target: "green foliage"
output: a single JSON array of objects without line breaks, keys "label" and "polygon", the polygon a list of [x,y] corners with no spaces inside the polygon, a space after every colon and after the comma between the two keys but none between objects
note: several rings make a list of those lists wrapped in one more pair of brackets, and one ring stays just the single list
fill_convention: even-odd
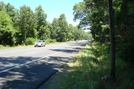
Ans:
[{"label": "green foliage", "polygon": [[[109,15],[108,8],[108,4],[107,0],[98,1],[96,0],[84,0],[84,1],[79,3],[75,5],[74,6],[74,18],[75,20],[79,19],[81,20],[80,27],[83,26],[81,27],[85,26],[85,27],[89,25],[91,26],[90,28],[92,35],[92,36],[94,40],[102,43],[108,44],[110,43],[109,28],[109,22],[108,13]],[[133,47],[134,43],[133,36],[134,38],[134,33],[133,28],[134,30],[134,25],[131,23],[134,23],[134,16],[133,18],[134,12],[134,1],[130,0],[117,0],[119,1],[114,0],[113,3],[114,20],[116,32],[115,36],[116,38],[116,50],[117,54],[121,55],[125,55],[124,56],[120,56],[122,59],[123,60],[131,62],[133,61],[133,57],[132,55],[134,52],[134,48]]]},{"label": "green foliage", "polygon": [[7,45],[2,46],[4,45],[0,45],[0,49],[4,49],[11,48],[11,46]]},{"label": "green foliage", "polygon": [[1,11],[6,8],[4,7],[6,6],[4,2],[2,1],[0,1],[0,11]]},{"label": "green foliage", "polygon": [[36,39],[32,38],[27,38],[25,44],[28,45],[33,45],[35,43]]},{"label": "green foliage", "polygon": [[77,56],[78,57],[76,57],[68,63],[68,67],[69,66],[73,69],[68,73],[66,74],[69,76],[64,77],[60,77],[65,80],[61,81],[62,83],[58,85],[59,86],[55,88],[57,89],[61,89],[59,88],[64,89],[62,88],[67,89],[74,89],[72,88],[77,89],[109,89],[107,84],[109,84],[106,81],[101,79],[101,77],[106,76],[109,74],[109,66],[110,62],[109,59],[109,55],[105,52],[102,51],[107,50],[108,50],[108,46],[107,48],[104,44],[99,45],[96,43],[92,43],[94,44],[90,44],[83,49]]},{"label": "green foliage", "polygon": [[[116,64],[118,72],[123,74],[118,75],[118,73],[117,72],[118,77],[120,77],[118,81],[122,81],[123,79],[123,82],[121,82],[121,85],[119,89],[124,89],[129,87],[130,89],[133,88],[132,83],[134,79],[132,75],[130,79],[128,76],[125,83],[124,75],[125,76],[129,75],[127,73],[129,72],[131,76],[133,73],[131,70],[133,69],[132,66],[134,62],[134,56],[133,58],[134,50],[134,46],[133,48],[134,42],[134,38],[133,40],[134,34],[134,30],[133,32],[134,26],[134,17],[134,1],[130,0],[113,0],[113,4],[114,20],[114,25],[116,32],[115,31],[116,50],[117,64]],[[107,47],[109,47],[110,43],[109,30],[109,18],[108,13],[109,15],[108,8],[108,1],[106,0],[100,0],[102,1],[94,0],[84,0],[84,1],[75,5],[74,6],[74,18],[75,20],[79,19],[81,20],[79,28],[80,27],[85,27],[90,25],[91,26],[90,28],[94,41],[98,42],[97,45],[103,44]],[[95,54],[100,50],[106,53],[107,55],[107,50],[101,50],[103,48],[99,47],[93,54]],[[124,72],[126,71],[120,72],[123,70],[128,66],[131,65],[131,67],[127,68],[128,71]],[[114,82],[115,85],[111,85],[117,88],[116,83],[118,82]],[[105,89],[110,89],[109,87]],[[114,87],[110,88],[112,89]],[[104,55],[106,54],[101,54]],[[128,69],[130,68],[130,70]]]},{"label": "green foliage", "polygon": [[[130,45],[126,43],[123,44],[119,46],[121,47],[118,53],[118,56],[122,59],[127,62],[134,62],[134,55],[133,57],[134,52],[133,49],[134,51],[134,46]],[[124,54],[125,54],[125,55],[124,56]]]},{"label": "green foliage", "polygon": [[52,22],[52,26],[51,33],[50,35],[52,39],[56,39],[57,41],[58,32],[57,32],[60,27],[59,28],[58,18],[54,18]]},{"label": "green foliage", "polygon": [[15,14],[15,10],[14,6],[9,3],[8,4],[7,3],[5,7],[7,14],[8,12],[8,14],[12,19],[12,21],[14,17],[16,13]]},{"label": "green foliage", "polygon": [[4,46],[2,45],[0,45],[0,49],[4,49]]},{"label": "green foliage", "polygon": [[[15,8],[14,6],[9,3],[5,4],[4,2],[0,2],[0,9],[1,13],[2,13],[0,18],[6,19],[0,21],[1,25],[0,31],[2,31],[0,34],[1,38],[0,39],[1,40],[0,44],[8,45],[12,45],[25,44],[27,38],[42,39],[47,40],[48,40],[48,42],[48,43],[52,41],[53,42],[55,42],[55,40],[49,40],[47,39],[56,39],[57,42],[63,42],[70,41],[75,39],[79,39],[80,40],[85,39],[89,37],[83,30],[77,28],[79,27],[75,26],[72,25],[67,23],[66,19],[65,14],[62,14],[58,17],[60,18],[54,18],[52,23],[50,23],[45,19],[47,19],[47,15],[43,9],[41,5],[35,8],[35,12],[34,13],[32,9],[31,11],[31,8],[25,5],[21,6],[20,9],[20,10]],[[8,33],[4,33],[5,30]],[[5,11],[3,14],[3,10]],[[5,39],[6,41],[2,40]],[[6,24],[3,24],[4,23]],[[7,26],[4,26],[5,25]]]},{"label": "green foliage", "polygon": [[20,31],[22,35],[24,43],[25,43],[26,38],[31,37],[35,38],[37,33],[35,27],[36,29],[37,24],[36,26],[37,22],[36,24],[36,19],[35,15],[31,9],[30,7],[24,5],[24,7],[23,5],[20,9],[20,18],[19,23]]},{"label": "green foliage", "polygon": [[[79,19],[81,20],[80,25],[80,27],[92,26],[90,28],[93,38],[97,41],[104,42],[109,42],[109,28],[108,21],[109,21],[108,18],[108,5],[107,0],[100,1],[92,0],[84,0],[84,2],[81,2],[75,5],[74,6],[74,18],[75,20]],[[108,27],[106,27],[107,25]]]},{"label": "green foliage", "polygon": [[44,10],[43,10],[41,5],[37,6],[39,7],[36,7],[35,11],[37,26],[37,28],[36,28],[38,32],[37,38],[40,39],[45,39],[50,38],[50,31],[51,27],[49,23],[46,21],[47,15],[48,14],[44,13]]},{"label": "green foliage", "polygon": [[131,23],[134,23],[134,19],[133,14],[134,16],[134,9],[133,11],[134,5],[134,1],[129,0],[125,0],[117,4],[119,6],[117,7],[121,9],[120,10],[116,10],[116,7],[115,9],[116,13],[115,11],[115,26],[117,30],[116,33],[118,36],[116,38],[116,43],[118,43],[117,46],[117,51],[120,56],[122,59],[123,60],[129,62],[134,62],[134,57],[132,56],[134,52],[133,50],[134,50],[133,44],[134,46],[134,41],[133,36],[134,38],[134,33],[133,28],[134,30],[134,25]]},{"label": "green foliage", "polygon": [[[134,81],[133,83],[134,75],[133,69],[134,69],[131,65],[129,65],[118,57],[117,58],[117,63],[116,68],[117,66],[116,73],[116,78],[114,81],[109,78],[110,67],[110,63],[109,56],[110,56],[109,51],[110,49],[108,45],[102,44],[98,42],[93,42],[93,43],[88,45],[72,60],[68,63],[67,62],[67,66],[69,66],[69,68],[64,67],[63,70],[65,69],[69,69],[70,70],[66,73],[64,71],[61,73],[68,76],[63,76],[59,75],[57,80],[57,75],[56,78],[53,79],[52,77],[51,81],[52,81],[51,85],[55,87],[56,87],[56,89],[93,89],[124,89],[128,88],[129,89],[133,89],[134,87]],[[54,83],[57,82],[61,82],[57,84]],[[54,81],[56,82],[53,82]]]},{"label": "green foliage", "polygon": [[44,41],[48,44],[57,42],[56,41],[56,39],[48,39]]},{"label": "green foliage", "polygon": [[1,12],[0,10],[0,44],[7,45],[14,45],[15,43],[15,39],[14,35],[15,31],[13,27],[11,18],[10,17],[6,12],[4,8]]},{"label": "green foliage", "polygon": [[62,42],[63,42],[67,41],[68,33],[67,35],[68,29],[68,24],[66,20],[65,14],[61,14],[58,20],[59,27],[58,32],[57,41]]}]

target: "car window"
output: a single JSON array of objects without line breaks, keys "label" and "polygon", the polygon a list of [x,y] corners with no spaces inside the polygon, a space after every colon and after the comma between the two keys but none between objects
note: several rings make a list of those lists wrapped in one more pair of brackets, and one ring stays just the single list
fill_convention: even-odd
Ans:
[{"label": "car window", "polygon": [[43,42],[40,40],[38,41],[36,42]]}]

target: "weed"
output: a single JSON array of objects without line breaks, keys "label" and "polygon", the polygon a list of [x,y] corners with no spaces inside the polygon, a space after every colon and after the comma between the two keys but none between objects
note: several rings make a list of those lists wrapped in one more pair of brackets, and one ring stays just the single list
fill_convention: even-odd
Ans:
[{"label": "weed", "polygon": [[61,83],[56,86],[56,89],[128,89],[134,89],[134,74],[133,69],[134,71],[134,67],[131,63],[131,66],[130,63],[127,63],[122,60],[116,54],[116,76],[115,80],[111,80],[109,77],[110,73],[110,50],[108,45],[100,44],[99,44],[95,42],[94,43],[87,45],[84,49],[79,52],[78,56],[73,59],[68,63],[67,62],[67,66],[72,68],[72,71],[68,72],[67,73],[68,76],[65,77],[61,76],[59,78]]}]

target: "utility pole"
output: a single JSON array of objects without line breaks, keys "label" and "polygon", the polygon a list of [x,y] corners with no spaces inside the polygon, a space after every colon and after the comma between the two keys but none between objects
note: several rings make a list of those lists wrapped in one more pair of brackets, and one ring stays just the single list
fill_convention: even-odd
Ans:
[{"label": "utility pole", "polygon": [[115,33],[114,28],[113,17],[113,13],[112,9],[113,11],[112,6],[112,0],[108,0],[109,8],[109,12],[110,26],[110,55],[111,61],[111,65],[110,78],[113,79],[115,78]]}]

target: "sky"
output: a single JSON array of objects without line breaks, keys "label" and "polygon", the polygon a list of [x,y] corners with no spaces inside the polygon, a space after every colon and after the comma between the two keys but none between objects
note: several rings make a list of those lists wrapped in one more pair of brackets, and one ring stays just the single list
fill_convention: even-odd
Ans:
[{"label": "sky", "polygon": [[15,7],[15,8],[20,9],[21,6],[25,5],[31,7],[32,10],[36,10],[34,9],[40,5],[44,8],[43,9],[47,15],[47,21],[51,23],[52,22],[54,18],[60,18],[58,17],[62,14],[65,14],[67,22],[70,24],[73,24],[71,25],[76,26],[79,22],[79,21],[78,19],[75,23],[73,20],[74,16],[73,15],[73,6],[78,3],[84,1],[82,0],[2,0],[5,4],[9,3]]}]

